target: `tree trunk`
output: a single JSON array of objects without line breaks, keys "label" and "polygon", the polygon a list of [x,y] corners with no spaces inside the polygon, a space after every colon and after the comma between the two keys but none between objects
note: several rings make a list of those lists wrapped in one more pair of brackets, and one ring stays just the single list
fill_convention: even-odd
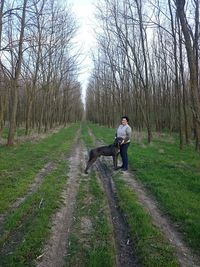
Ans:
[{"label": "tree trunk", "polygon": [[[168,0],[169,7],[171,18],[171,23],[172,33],[174,41],[173,45],[174,51],[175,70],[175,89],[177,93],[178,107],[178,111],[179,119],[178,117],[179,127],[179,146],[181,150],[183,147],[183,139],[182,122],[182,116],[181,99],[181,90],[179,82],[178,68],[177,45],[176,29],[176,25],[175,25],[171,7],[171,3],[170,0]],[[176,19],[175,17],[175,21],[176,23]]]},{"label": "tree trunk", "polygon": [[31,115],[32,107],[32,100],[28,100],[30,101],[27,101],[26,114],[26,126],[25,135],[28,135],[30,130]]},{"label": "tree trunk", "polygon": [[198,86],[196,57],[193,47],[190,34],[190,30],[184,9],[185,4],[185,0],[176,0],[177,13],[180,20],[181,25],[183,33],[185,40],[185,44],[187,53],[187,57],[189,66],[190,76],[190,85],[193,105],[192,110],[195,119],[196,133],[196,151],[197,149],[200,153],[200,103],[198,90]]},{"label": "tree trunk", "polygon": [[12,82],[12,86],[11,91],[13,101],[11,109],[10,122],[8,138],[7,143],[8,146],[12,146],[14,143],[14,138],[16,131],[16,116],[17,112],[18,96],[18,80],[20,75],[22,62],[23,52],[23,43],[24,35],[25,23],[26,9],[27,1],[29,0],[24,0],[23,7],[21,22],[20,34],[18,52],[18,56],[15,69],[14,78]]},{"label": "tree trunk", "polygon": [[145,98],[145,106],[146,124],[148,135],[148,143],[150,143],[152,139],[152,134],[150,117],[151,115],[150,106],[151,104],[149,94],[149,80],[148,73],[147,54],[149,52],[145,48],[145,40],[143,23],[142,12],[142,4],[141,0],[135,0],[137,8],[139,19],[139,23],[141,42],[143,54],[144,63],[145,81],[145,85],[143,86]]},{"label": "tree trunk", "polygon": [[0,50],[1,48],[2,31],[3,23],[2,21],[3,19],[3,14],[4,2],[6,1],[2,0],[1,0],[0,7]]},{"label": "tree trunk", "polygon": [[8,146],[12,146],[14,143],[14,138],[16,131],[16,116],[18,100],[18,89],[15,83],[12,86],[11,91],[12,97],[11,95],[12,101],[12,111],[10,117],[10,124],[7,143]]},{"label": "tree trunk", "polygon": [[187,96],[186,87],[185,83],[184,72],[183,55],[182,50],[182,41],[180,29],[179,21],[178,19],[179,36],[179,43],[180,61],[180,71],[182,83],[183,93],[183,111],[184,119],[185,139],[186,144],[189,144],[189,140],[188,125],[187,107],[187,100],[186,102]]}]

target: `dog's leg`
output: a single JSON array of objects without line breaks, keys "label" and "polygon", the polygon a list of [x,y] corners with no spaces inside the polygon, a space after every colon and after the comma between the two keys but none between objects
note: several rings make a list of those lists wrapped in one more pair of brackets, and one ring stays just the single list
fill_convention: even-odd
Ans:
[{"label": "dog's leg", "polygon": [[115,154],[113,157],[113,164],[115,171],[117,168],[117,156]]},{"label": "dog's leg", "polygon": [[88,174],[88,170],[95,161],[96,161],[97,157],[90,159],[87,164],[85,171],[85,174]]},{"label": "dog's leg", "polygon": [[118,165],[118,157],[120,153],[119,151],[116,155],[116,170],[118,167],[117,168]]}]

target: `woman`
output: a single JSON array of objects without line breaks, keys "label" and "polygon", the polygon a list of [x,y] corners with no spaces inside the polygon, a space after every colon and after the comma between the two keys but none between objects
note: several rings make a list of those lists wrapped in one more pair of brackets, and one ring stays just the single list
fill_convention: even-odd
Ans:
[{"label": "woman", "polygon": [[119,168],[122,168],[123,171],[127,171],[128,169],[128,156],[127,151],[130,143],[131,133],[132,135],[132,130],[130,126],[128,124],[129,120],[127,116],[123,116],[122,118],[121,116],[121,124],[117,129],[116,133],[116,137],[122,137],[123,139],[123,141],[120,147],[120,153],[122,160],[122,166]]}]

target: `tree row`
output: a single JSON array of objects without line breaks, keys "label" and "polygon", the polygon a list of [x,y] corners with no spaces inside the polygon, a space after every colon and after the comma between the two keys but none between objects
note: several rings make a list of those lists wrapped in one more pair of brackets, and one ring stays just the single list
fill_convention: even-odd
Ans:
[{"label": "tree row", "polygon": [[81,99],[81,86],[77,79],[79,68],[78,58],[79,52],[73,40],[77,30],[76,20],[69,6],[62,7],[58,1],[54,0],[17,0],[11,1],[5,0],[1,0],[0,9],[0,135],[5,127],[9,128],[8,140],[7,145],[13,145],[16,127],[22,126],[26,128],[26,134],[29,134],[31,128],[37,128],[38,132],[45,131],[58,125],[64,125],[68,122],[79,120],[82,116],[83,110],[83,105]]},{"label": "tree row", "polygon": [[88,85],[86,103],[87,119],[114,127],[122,115],[129,115],[132,126],[140,130],[146,128],[148,135],[148,142],[151,142],[153,131],[159,131],[179,132],[180,148],[189,143],[191,138],[195,138],[197,150],[200,150],[200,71],[199,67],[200,57],[200,43],[199,0],[186,1],[182,0],[155,1],[147,0],[103,0],[98,4],[96,15],[98,22],[98,47],[93,56],[94,67]]}]

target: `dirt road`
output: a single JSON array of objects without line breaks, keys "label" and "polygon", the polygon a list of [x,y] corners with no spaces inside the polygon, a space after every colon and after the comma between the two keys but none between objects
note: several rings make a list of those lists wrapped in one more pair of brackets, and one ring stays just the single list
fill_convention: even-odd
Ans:
[{"label": "dirt road", "polygon": [[[181,236],[177,231],[175,227],[169,218],[164,214],[160,211],[154,198],[148,194],[142,184],[134,177],[134,173],[128,172],[121,174],[122,178],[126,183],[136,193],[138,200],[144,208],[150,215],[152,219],[153,224],[157,226],[167,239],[174,249],[176,253],[178,261],[181,267],[200,267],[200,261],[199,257],[192,252],[190,248],[186,245]],[[113,191],[108,195],[110,195],[115,191],[114,184],[112,180],[113,170],[112,163],[112,159],[104,157],[101,161],[99,159],[96,165],[100,172],[105,185],[106,181],[110,181],[110,187]],[[94,136],[90,130],[90,135],[93,139],[93,141],[98,147],[104,144],[98,140],[96,140]],[[106,187],[104,191],[107,191]]]},{"label": "dirt road", "polygon": [[[83,172],[87,155],[87,151],[83,143],[78,139],[69,159],[69,178],[62,194],[63,200],[63,205],[54,216],[52,223],[51,236],[45,246],[43,253],[38,257],[37,266],[40,267],[44,267],[48,266],[57,267],[65,266],[65,257],[67,253],[67,244],[70,233],[70,229],[73,221],[73,213],[77,194],[81,178],[84,177]],[[131,239],[129,228],[126,218],[119,209],[115,193],[115,185],[112,179],[113,172],[111,160],[108,158],[101,158],[96,162],[92,168],[96,173],[96,175],[107,200],[107,215],[113,231],[113,238],[116,249],[116,265],[119,267],[139,266],[134,247],[134,243]],[[200,266],[198,261],[187,246],[185,244],[173,225],[167,217],[161,213],[157,206],[155,201],[152,197],[148,195],[143,187],[134,177],[133,173],[122,174],[123,180],[132,188],[137,195],[139,201],[150,215],[151,215],[152,221],[163,233],[175,249],[180,266],[185,267],[196,267]]]},{"label": "dirt road", "polygon": [[67,252],[66,250],[68,238],[69,238],[70,228],[73,221],[73,212],[75,203],[76,195],[78,191],[81,171],[80,166],[81,160],[84,158],[82,144],[78,138],[77,143],[74,147],[69,160],[69,177],[66,184],[64,191],[62,193],[63,205],[54,216],[52,223],[51,236],[46,245],[42,254],[38,257],[38,261],[37,266],[40,267],[60,267],[65,265],[65,257]]}]

